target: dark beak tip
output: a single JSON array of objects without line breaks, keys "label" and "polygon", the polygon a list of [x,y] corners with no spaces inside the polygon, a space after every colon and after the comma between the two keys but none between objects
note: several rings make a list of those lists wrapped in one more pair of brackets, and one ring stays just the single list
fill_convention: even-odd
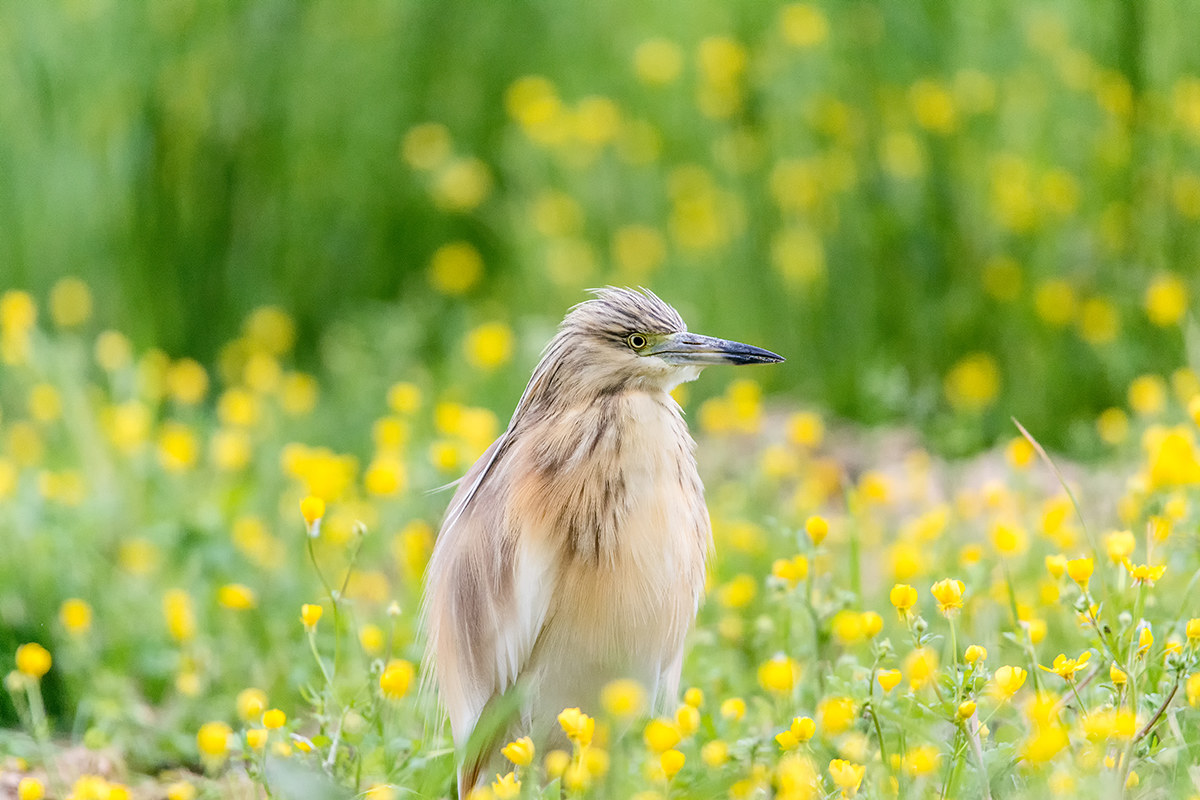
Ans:
[{"label": "dark beak tip", "polygon": [[750,347],[748,352],[742,353],[738,353],[735,359],[735,363],[740,365],[751,364],[781,363],[787,360],[784,357],[770,351],[760,348]]}]

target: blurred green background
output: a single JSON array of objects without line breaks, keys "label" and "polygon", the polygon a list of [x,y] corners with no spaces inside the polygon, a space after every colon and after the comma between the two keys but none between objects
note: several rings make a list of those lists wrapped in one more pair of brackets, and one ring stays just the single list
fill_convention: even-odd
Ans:
[{"label": "blurred green background", "polygon": [[0,288],[25,288],[42,298],[63,275],[81,276],[93,288],[99,321],[167,351],[212,363],[250,309],[270,302],[288,310],[299,324],[301,364],[326,360],[329,331],[344,325],[374,347],[373,369],[416,359],[434,374],[460,357],[462,331],[489,321],[513,327],[521,345],[505,397],[514,397],[552,323],[591,285],[644,284],[681,308],[695,329],[761,344],[790,357],[784,368],[759,374],[770,390],[860,421],[915,421],[946,450],[964,452],[1010,432],[1013,414],[1049,443],[1092,453],[1097,412],[1123,403],[1130,380],[1182,366],[1189,295],[1195,291],[1200,205],[1200,13],[1191,2],[852,2],[797,4],[703,0],[689,4],[320,0],[65,0],[0,3]]}]

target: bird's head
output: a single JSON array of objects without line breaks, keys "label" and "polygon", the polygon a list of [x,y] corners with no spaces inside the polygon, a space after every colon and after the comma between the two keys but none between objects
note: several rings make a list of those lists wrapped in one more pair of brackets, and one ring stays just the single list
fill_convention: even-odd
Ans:
[{"label": "bird's head", "polygon": [[580,389],[600,394],[635,389],[668,391],[680,383],[696,379],[703,367],[716,364],[745,364],[782,362],[782,357],[764,349],[732,341],[690,333],[678,312],[651,292],[612,287],[593,291],[594,297],[572,308],[563,321],[558,335],[548,348],[544,362],[558,357],[571,363],[570,379]]}]

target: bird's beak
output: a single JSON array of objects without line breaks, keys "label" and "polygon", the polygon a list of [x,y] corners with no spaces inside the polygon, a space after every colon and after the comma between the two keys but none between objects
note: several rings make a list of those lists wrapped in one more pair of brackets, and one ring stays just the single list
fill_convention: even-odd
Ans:
[{"label": "bird's beak", "polygon": [[784,358],[768,350],[737,342],[686,332],[668,335],[648,350],[644,355],[655,355],[672,364],[702,366],[720,364],[746,364],[783,362]]}]

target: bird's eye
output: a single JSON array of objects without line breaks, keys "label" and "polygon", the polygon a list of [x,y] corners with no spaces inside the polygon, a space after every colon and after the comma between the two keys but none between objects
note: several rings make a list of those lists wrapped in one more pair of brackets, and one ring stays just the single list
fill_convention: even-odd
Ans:
[{"label": "bird's eye", "polygon": [[629,346],[635,350],[639,350],[645,347],[648,343],[646,337],[640,334],[635,333],[628,336],[626,340]]}]

